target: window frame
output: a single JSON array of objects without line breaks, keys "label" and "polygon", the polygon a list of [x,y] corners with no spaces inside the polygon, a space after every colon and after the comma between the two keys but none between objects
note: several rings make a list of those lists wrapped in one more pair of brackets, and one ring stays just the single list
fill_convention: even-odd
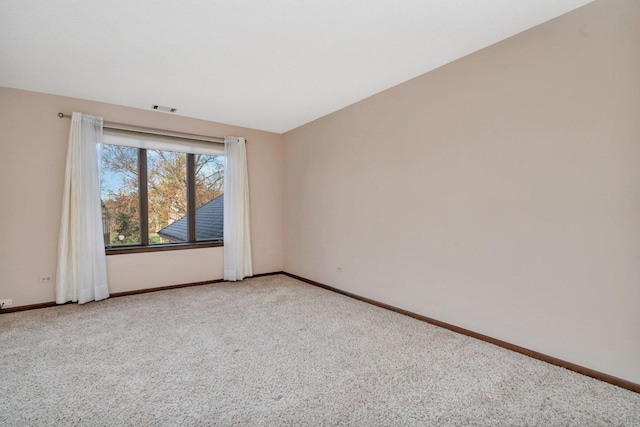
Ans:
[{"label": "window frame", "polygon": [[114,245],[105,245],[105,255],[114,255],[192,249],[214,247],[223,247],[223,240],[197,240],[196,221],[196,183],[195,154],[186,152],[176,151],[186,155],[187,203],[187,242],[163,243],[149,244],[148,203],[148,175],[147,148],[132,147],[138,149],[138,186],[139,208],[139,222],[140,244]]}]

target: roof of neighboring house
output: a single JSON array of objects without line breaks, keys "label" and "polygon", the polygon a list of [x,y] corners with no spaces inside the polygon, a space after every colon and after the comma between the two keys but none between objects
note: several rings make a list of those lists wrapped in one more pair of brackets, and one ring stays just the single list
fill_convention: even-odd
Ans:
[{"label": "roof of neighboring house", "polygon": [[[223,221],[224,199],[222,194],[196,209],[196,222],[197,240],[204,240],[206,239],[223,240]],[[186,216],[184,216],[161,230],[157,233],[164,238],[176,241],[187,241],[187,231],[188,225]]]}]

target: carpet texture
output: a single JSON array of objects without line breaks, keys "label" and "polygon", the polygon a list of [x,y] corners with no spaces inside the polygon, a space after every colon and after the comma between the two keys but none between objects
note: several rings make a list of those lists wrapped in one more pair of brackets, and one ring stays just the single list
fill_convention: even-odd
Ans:
[{"label": "carpet texture", "polygon": [[640,395],[429,324],[279,275],[228,283],[213,284],[111,299],[81,306],[71,305],[1,315],[0,426],[64,426],[323,425],[547,426],[640,425]]}]

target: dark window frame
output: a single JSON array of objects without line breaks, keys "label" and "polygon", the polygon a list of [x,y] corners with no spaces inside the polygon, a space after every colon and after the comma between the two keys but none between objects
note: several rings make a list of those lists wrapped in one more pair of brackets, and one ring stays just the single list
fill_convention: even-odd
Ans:
[{"label": "dark window frame", "polygon": [[158,244],[149,244],[148,213],[148,172],[147,149],[138,147],[138,182],[140,243],[123,245],[105,245],[105,255],[115,255],[139,253],[217,247],[223,246],[223,240],[197,240],[196,225],[196,187],[195,154],[183,152],[187,157],[186,167],[187,189],[187,242],[164,243]]}]

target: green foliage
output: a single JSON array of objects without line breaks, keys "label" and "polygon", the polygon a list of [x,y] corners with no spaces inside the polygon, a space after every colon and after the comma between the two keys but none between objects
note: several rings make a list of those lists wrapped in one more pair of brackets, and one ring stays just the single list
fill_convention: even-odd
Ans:
[{"label": "green foliage", "polygon": [[159,243],[163,243],[163,240],[161,236],[156,233],[150,233],[149,238],[149,243],[152,244]]},{"label": "green foliage", "polygon": [[[139,233],[139,223],[133,219],[133,214],[122,211],[116,212],[114,223],[115,223],[115,226],[111,234],[111,243],[115,245],[120,244],[134,244],[140,242]],[[122,240],[119,238],[123,236]]]}]

